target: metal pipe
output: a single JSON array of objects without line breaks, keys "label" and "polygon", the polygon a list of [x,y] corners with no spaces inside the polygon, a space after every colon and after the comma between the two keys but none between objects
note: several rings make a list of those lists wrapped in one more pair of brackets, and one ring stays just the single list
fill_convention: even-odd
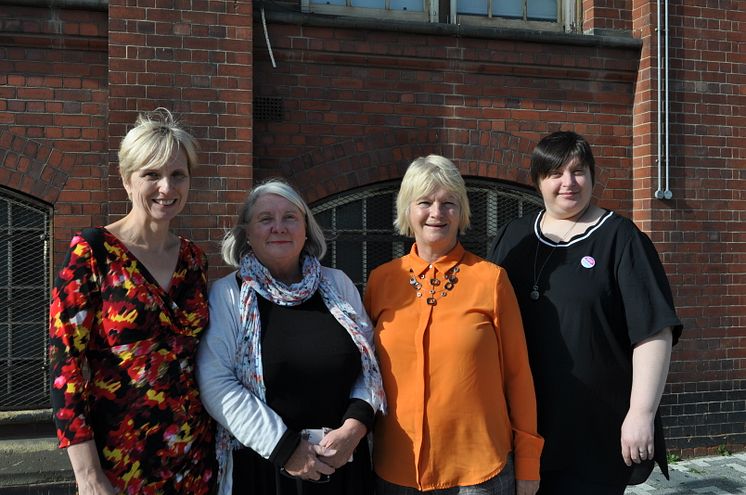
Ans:
[{"label": "metal pipe", "polygon": [[669,0],[664,0],[665,4],[665,30],[664,35],[665,45],[664,54],[665,60],[664,67],[665,75],[664,82],[665,104],[664,108],[665,110],[665,184],[664,199],[671,199],[673,195],[669,187],[670,171],[670,134],[669,130],[670,114],[669,91],[669,64]]},{"label": "metal pipe", "polygon": [[662,71],[661,48],[661,0],[657,0],[657,7],[656,11],[657,15],[656,31],[657,35],[657,55],[656,59],[657,65],[657,91],[656,95],[657,105],[657,117],[656,121],[657,127],[657,156],[656,160],[657,164],[657,189],[654,196],[658,199],[663,199],[662,182],[662,141],[662,112],[661,108],[662,90],[662,83],[661,79]]},{"label": "metal pipe", "polygon": [[[664,10],[663,19],[661,19],[661,0],[657,0],[657,89],[657,152],[658,188],[655,193],[656,199],[671,199],[673,195],[670,189],[670,164],[669,155],[670,151],[669,110],[669,12],[669,0],[664,0]],[[661,44],[663,44],[663,52],[661,52]],[[665,179],[665,189],[662,188]]]}]

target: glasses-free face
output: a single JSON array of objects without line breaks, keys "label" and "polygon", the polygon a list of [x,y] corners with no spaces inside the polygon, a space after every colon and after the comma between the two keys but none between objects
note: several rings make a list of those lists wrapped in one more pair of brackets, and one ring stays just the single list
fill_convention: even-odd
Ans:
[{"label": "glasses-free face", "polygon": [[186,203],[190,186],[190,176],[186,154],[181,150],[177,150],[169,160],[162,167],[156,168],[146,166],[134,171],[124,182],[124,186],[132,202],[133,213],[147,217],[150,221],[163,222],[170,222],[184,207]]},{"label": "glasses-free face", "polygon": [[539,181],[539,190],[542,196],[548,214],[557,219],[574,220],[585,211],[592,198],[593,186],[589,167],[580,163],[578,159],[573,159],[556,170],[552,171]]},{"label": "glasses-free face", "polygon": [[461,209],[456,194],[442,188],[438,188],[433,191],[417,198],[409,206],[409,219],[420,254],[425,250],[442,255],[447,254],[456,244],[459,227]]},{"label": "glasses-free face", "polygon": [[257,199],[252,209],[252,215],[247,228],[248,241],[255,255],[263,265],[267,267],[276,276],[289,270],[297,270],[300,254],[305,244],[306,234],[305,216],[302,211],[285,198],[275,194],[265,194]]}]

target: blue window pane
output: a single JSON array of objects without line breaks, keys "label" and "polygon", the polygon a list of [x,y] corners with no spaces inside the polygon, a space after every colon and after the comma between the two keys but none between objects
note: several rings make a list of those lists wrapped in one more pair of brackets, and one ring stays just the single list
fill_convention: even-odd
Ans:
[{"label": "blue window pane", "polygon": [[523,0],[493,0],[493,16],[506,17],[523,18]]},{"label": "blue window pane", "polygon": [[529,0],[527,14],[528,19],[537,20],[550,20],[554,21],[557,20],[557,0]]},{"label": "blue window pane", "polygon": [[420,0],[391,0],[391,10],[398,11],[411,11],[422,12],[424,8],[423,2]]},{"label": "blue window pane", "polygon": [[457,5],[457,12],[460,14],[466,14],[487,15],[488,4],[488,0],[458,0]]},{"label": "blue window pane", "polygon": [[385,0],[352,0],[351,4],[353,7],[357,7],[377,9],[385,9]]}]

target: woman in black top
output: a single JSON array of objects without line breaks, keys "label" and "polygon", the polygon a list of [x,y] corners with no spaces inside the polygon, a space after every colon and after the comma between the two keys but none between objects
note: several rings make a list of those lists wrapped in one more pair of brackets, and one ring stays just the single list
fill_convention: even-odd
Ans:
[{"label": "woman in black top", "polygon": [[376,412],[385,408],[380,372],[374,355],[371,325],[354,284],[340,271],[319,265],[326,248],[323,234],[304,201],[292,187],[282,181],[272,180],[256,187],[249,195],[233,228],[223,242],[223,258],[239,270],[215,282],[210,291],[210,324],[199,350],[197,374],[205,408],[218,422],[217,445],[220,495],[317,495],[373,494],[372,474],[366,437]]},{"label": "woman in black top", "polygon": [[520,305],[537,396],[539,433],[545,438],[539,495],[622,495],[626,485],[644,482],[657,462],[667,477],[666,453],[658,409],[669,366],[671,347],[677,340],[683,328],[675,313],[669,284],[653,244],[630,220],[591,204],[595,163],[588,141],[573,132],[556,132],[541,140],[532,154],[530,174],[545,203],[544,211],[509,222],[498,232],[489,259],[507,269]]}]

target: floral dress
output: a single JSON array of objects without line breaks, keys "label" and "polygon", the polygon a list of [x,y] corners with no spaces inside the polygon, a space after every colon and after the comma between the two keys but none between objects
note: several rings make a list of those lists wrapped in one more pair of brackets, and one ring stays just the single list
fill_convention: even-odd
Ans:
[{"label": "floral dress", "polygon": [[201,404],[194,374],[195,355],[200,335],[209,323],[206,293],[206,257],[200,249],[188,240],[181,239],[179,258],[168,291],[164,290],[130,251],[111,233],[100,227],[87,232],[97,231],[107,266],[97,266],[103,259],[82,235],[76,235],[53,288],[50,312],[50,359],[52,386],[51,397],[60,448],[94,439],[103,469],[117,491],[126,494],[182,494],[197,495],[210,493],[215,482],[214,425]]}]

